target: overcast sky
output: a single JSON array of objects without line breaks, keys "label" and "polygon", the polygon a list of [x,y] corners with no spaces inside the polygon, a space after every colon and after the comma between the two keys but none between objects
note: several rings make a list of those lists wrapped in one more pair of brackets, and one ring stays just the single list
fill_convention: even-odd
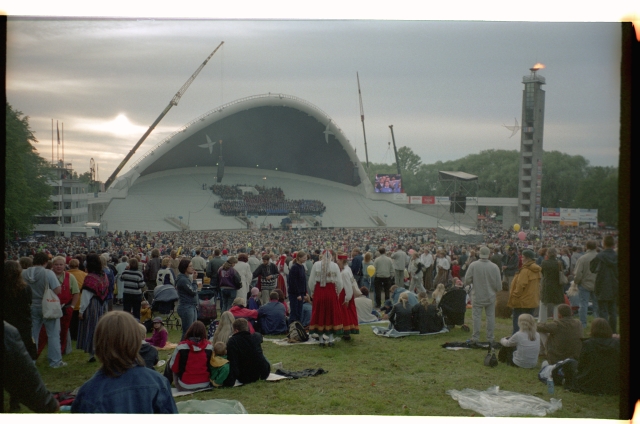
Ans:
[{"label": "overcast sky", "polygon": [[426,163],[451,160],[488,149],[519,149],[520,134],[513,136],[502,125],[521,121],[522,78],[530,74],[529,68],[539,61],[547,67],[538,73],[546,78],[544,149],[584,155],[592,165],[617,166],[619,139],[619,103],[620,23],[451,22],[361,21],[69,20],[9,18],[7,41],[7,99],[12,106],[29,116],[41,156],[51,160],[51,119],[64,123],[65,162],[71,162],[79,174],[88,170],[90,157],[98,163],[100,180],[106,179],[190,76],[222,40],[224,44],[123,170],[163,138],[198,116],[225,103],[248,96],[270,92],[289,94],[310,102],[326,112],[345,133],[363,162],[365,158],[356,76],[359,71],[370,162],[394,163],[389,125],[393,124],[397,147],[408,146]]}]

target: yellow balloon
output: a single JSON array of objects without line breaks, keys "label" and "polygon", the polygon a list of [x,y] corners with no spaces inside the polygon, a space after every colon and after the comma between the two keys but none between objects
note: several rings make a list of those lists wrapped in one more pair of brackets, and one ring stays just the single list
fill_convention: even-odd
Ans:
[{"label": "yellow balloon", "polygon": [[519,231],[520,229],[520,225],[516,223],[513,227],[514,231]]},{"label": "yellow balloon", "polygon": [[367,272],[370,277],[373,277],[375,273],[375,267],[373,265],[369,265],[367,268]]},{"label": "yellow balloon", "polygon": [[248,247],[251,247],[253,245],[250,243],[248,243]]}]

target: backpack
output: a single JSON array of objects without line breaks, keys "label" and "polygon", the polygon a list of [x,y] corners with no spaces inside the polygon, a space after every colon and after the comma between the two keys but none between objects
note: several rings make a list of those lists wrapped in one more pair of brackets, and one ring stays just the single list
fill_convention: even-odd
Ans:
[{"label": "backpack", "polygon": [[291,323],[289,327],[289,331],[287,337],[287,342],[292,343],[305,342],[309,340],[309,337],[301,323],[298,321],[294,321],[296,322]]},{"label": "backpack", "polygon": [[165,278],[168,274],[169,277],[169,282],[170,284],[175,286],[175,279],[173,274],[170,268],[168,266],[166,269],[162,269],[158,270],[156,281],[157,286],[164,285],[165,283]]}]

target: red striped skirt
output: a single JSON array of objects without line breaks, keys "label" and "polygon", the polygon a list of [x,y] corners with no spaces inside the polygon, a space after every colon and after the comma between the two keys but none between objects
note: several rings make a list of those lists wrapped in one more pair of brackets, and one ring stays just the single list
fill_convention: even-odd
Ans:
[{"label": "red striped skirt", "polygon": [[327,283],[325,287],[321,287],[319,283],[316,284],[313,296],[312,314],[309,326],[309,333],[321,336],[327,334],[341,335],[343,332],[343,317],[342,308],[338,300],[335,289],[335,283]]}]

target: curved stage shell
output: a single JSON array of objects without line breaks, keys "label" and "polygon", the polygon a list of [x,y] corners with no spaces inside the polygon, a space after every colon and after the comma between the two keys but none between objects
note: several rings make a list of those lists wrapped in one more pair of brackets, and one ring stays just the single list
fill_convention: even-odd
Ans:
[{"label": "curved stage shell", "polygon": [[[217,182],[219,155],[225,159],[223,184],[261,185],[282,188],[287,199],[320,199],[328,209],[318,218],[323,227],[378,227],[382,220],[388,227],[437,227],[436,218],[406,209],[385,200],[389,194],[375,194],[364,169],[349,141],[330,117],[314,105],[292,96],[271,93],[238,100],[213,110],[195,119],[158,144],[132,165],[130,170],[116,179],[107,192],[112,199],[102,217],[103,230],[122,230],[173,231],[178,229],[166,219],[182,217],[181,222],[193,230],[246,228],[246,224],[234,217],[222,216],[212,203],[220,199],[207,188]],[[279,225],[283,216],[250,218],[256,224]]]}]

